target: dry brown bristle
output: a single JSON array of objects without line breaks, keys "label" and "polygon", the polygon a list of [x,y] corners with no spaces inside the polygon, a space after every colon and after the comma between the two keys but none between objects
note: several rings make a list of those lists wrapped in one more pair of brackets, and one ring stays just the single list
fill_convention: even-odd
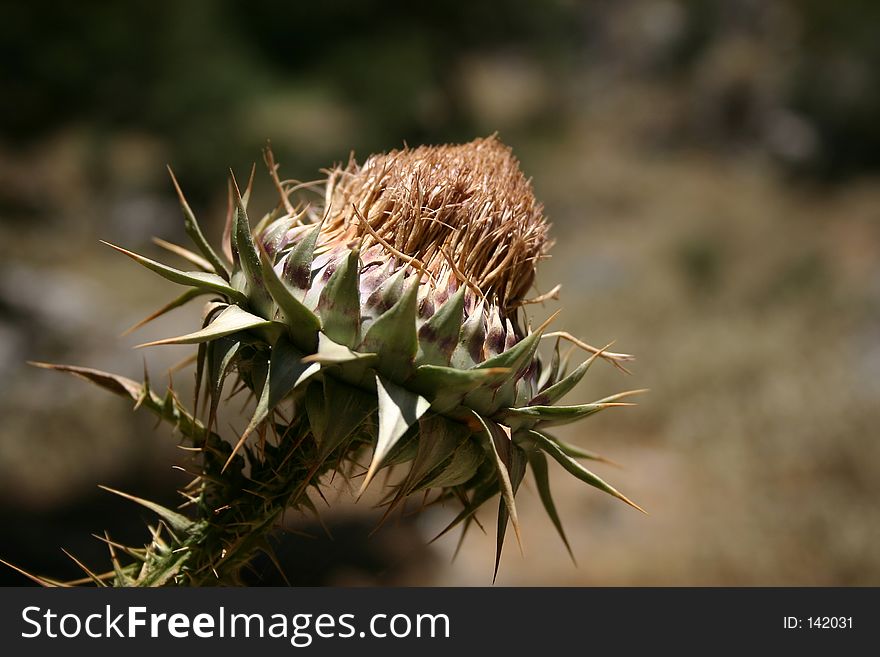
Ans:
[{"label": "dry brown bristle", "polygon": [[370,156],[362,166],[352,161],[345,167],[330,171],[326,196],[329,206],[321,244],[326,247],[361,239],[363,249],[382,243],[424,264],[426,270],[439,279],[449,273],[451,258],[461,274],[500,309],[514,309],[526,295],[533,282],[536,265],[550,246],[542,209],[510,149],[493,136],[464,144],[408,148]]}]

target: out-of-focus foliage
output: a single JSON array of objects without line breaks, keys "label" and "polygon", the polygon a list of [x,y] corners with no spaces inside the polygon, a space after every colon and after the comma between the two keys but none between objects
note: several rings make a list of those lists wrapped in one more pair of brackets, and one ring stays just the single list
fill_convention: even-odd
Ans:
[{"label": "out-of-focus foliage", "polygon": [[[233,160],[268,137],[253,123],[260,118],[266,126],[312,119],[324,109],[343,119],[334,136],[312,134],[311,153],[293,152],[303,164],[316,164],[317,154],[338,154],[346,148],[373,151],[394,143],[467,138],[489,118],[510,126],[512,116],[520,129],[553,122],[554,113],[573,101],[571,86],[591,76],[601,80],[637,79],[674,85],[690,100],[671,126],[683,137],[710,145],[761,146],[799,171],[837,178],[879,165],[880,49],[876,35],[880,7],[869,0],[778,2],[702,0],[635,0],[610,9],[600,2],[518,0],[503,6],[487,1],[421,4],[349,0],[305,6],[261,0],[246,3],[218,0],[156,5],[150,2],[108,3],[89,1],[47,8],[27,3],[9,4],[0,27],[0,56],[4,62],[0,124],[4,141],[19,145],[73,121],[84,121],[106,130],[125,128],[160,133],[175,142],[177,159],[204,186],[217,161]],[[476,99],[480,85],[493,77],[511,107],[503,100]],[[515,88],[522,74],[541,79],[538,100]]]}]

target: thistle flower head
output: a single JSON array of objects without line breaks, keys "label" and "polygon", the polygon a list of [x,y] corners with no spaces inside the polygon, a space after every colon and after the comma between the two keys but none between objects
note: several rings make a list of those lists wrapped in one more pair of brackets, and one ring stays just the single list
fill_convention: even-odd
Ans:
[{"label": "thistle flower head", "polygon": [[[563,540],[568,544],[550,494],[547,455],[577,478],[632,505],[628,499],[579,462],[601,457],[556,439],[547,430],[622,404],[627,392],[580,405],[555,405],[575,387],[598,356],[616,363],[631,357],[595,348],[561,332],[548,359],[538,350],[547,323],[532,331],[517,313],[534,281],[535,268],[550,246],[543,212],[510,149],[492,137],[461,145],[423,146],[382,153],[328,172],[322,206],[295,204],[289,183],[282,183],[270,152],[266,158],[282,202],[252,229],[248,214],[249,187],[242,195],[233,181],[223,260],[209,244],[179,189],[187,230],[200,254],[175,246],[172,250],[200,268],[187,272],[114,247],[165,278],[190,289],[151,317],[208,294],[204,325],[190,333],[149,344],[199,344],[196,356],[196,400],[205,395],[202,415],[188,412],[172,393],[163,400],[142,384],[90,370],[67,368],[172,420],[202,453],[201,471],[186,496],[198,501],[199,519],[192,523],[170,510],[179,535],[164,554],[145,553],[145,563],[158,562],[127,584],[168,580],[155,569],[174,568],[174,582],[199,582],[206,571],[232,578],[262,542],[258,540],[284,508],[309,506],[307,489],[320,487],[323,473],[364,467],[361,492],[381,469],[405,463],[405,475],[392,482],[384,501],[390,511],[410,495],[423,491],[432,501],[458,503],[462,509],[447,528],[470,525],[478,508],[499,493],[496,569],[508,523],[520,534],[514,498],[528,467],[532,469],[541,500]],[[228,440],[214,432],[228,377],[254,395],[254,411],[244,431]],[[561,336],[593,353],[569,373],[558,354]]]}]

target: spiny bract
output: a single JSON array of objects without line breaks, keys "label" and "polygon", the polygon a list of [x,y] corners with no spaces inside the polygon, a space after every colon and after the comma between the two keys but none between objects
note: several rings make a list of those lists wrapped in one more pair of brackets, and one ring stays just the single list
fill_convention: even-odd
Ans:
[{"label": "spiny bract", "polygon": [[[459,502],[463,509],[444,532],[462,523],[466,531],[476,509],[499,492],[496,567],[509,520],[519,535],[514,498],[529,464],[543,505],[568,547],[550,492],[546,454],[582,481],[633,504],[576,460],[599,457],[553,438],[546,430],[618,405],[627,392],[584,405],[553,405],[579,382],[597,356],[618,364],[629,356],[599,350],[559,332],[549,361],[537,355],[545,326],[532,330],[524,326],[521,309],[534,280],[535,266],[550,247],[542,209],[509,149],[492,136],[466,144],[396,150],[328,171],[322,202],[305,206],[291,200],[297,186],[280,180],[270,150],[265,158],[281,197],[280,205],[252,229],[247,212],[251,184],[242,196],[232,178],[223,257],[208,244],[178,186],[187,231],[199,253],[167,245],[199,269],[185,272],[114,246],[164,278],[191,288],[152,317],[204,294],[209,297],[201,330],[149,344],[198,344],[196,402],[205,389],[204,423],[185,410],[171,391],[162,399],[143,384],[92,370],[55,366],[82,375],[133,399],[174,423],[201,452],[200,472],[186,493],[200,510],[195,521],[145,501],[171,525],[171,536],[132,553],[137,567],[115,569],[116,584],[205,584],[213,574],[219,582],[232,582],[257,549],[267,549],[265,534],[285,507],[310,507],[307,491],[328,471],[354,467],[363,449],[372,450],[361,493],[380,469],[407,462],[408,470],[384,500],[390,509],[415,492],[430,491],[434,500]],[[255,396],[257,408],[243,433],[228,443],[213,432],[225,381],[231,374]],[[593,352],[590,358],[567,375],[559,357],[560,335]]]}]

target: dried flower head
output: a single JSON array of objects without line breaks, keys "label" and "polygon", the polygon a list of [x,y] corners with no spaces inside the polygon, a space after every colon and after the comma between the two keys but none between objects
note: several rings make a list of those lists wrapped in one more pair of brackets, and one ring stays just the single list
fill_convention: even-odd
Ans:
[{"label": "dried flower head", "polygon": [[510,149],[493,136],[459,145],[421,146],[370,156],[361,167],[353,160],[344,168],[333,169],[328,176],[326,204],[327,218],[322,238],[324,245],[363,239],[363,249],[380,242],[422,263],[436,280],[450,275],[464,277],[504,312],[514,309],[533,284],[536,265],[550,247],[542,205],[535,199],[530,182],[526,179]]}]

